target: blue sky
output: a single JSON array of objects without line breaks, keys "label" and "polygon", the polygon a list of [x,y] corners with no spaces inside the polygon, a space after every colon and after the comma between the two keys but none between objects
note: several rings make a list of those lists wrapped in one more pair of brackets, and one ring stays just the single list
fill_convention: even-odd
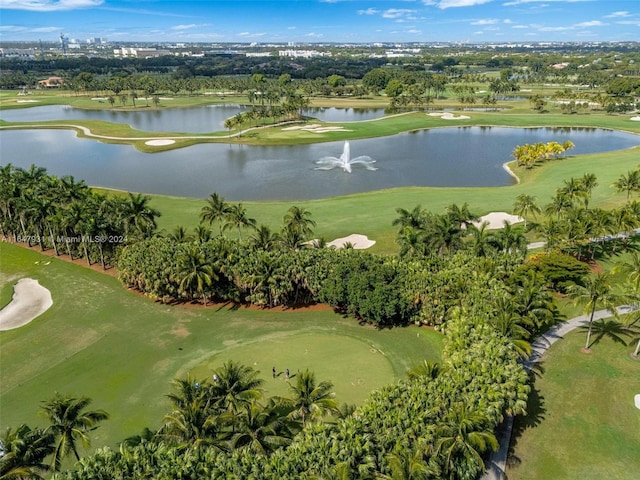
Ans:
[{"label": "blue sky", "polygon": [[303,0],[230,0],[224,1],[148,0],[0,0],[0,40],[57,40],[60,34],[83,41],[90,37],[104,37],[111,41],[234,42],[357,42],[397,42],[476,41],[496,42],[519,41],[599,41],[640,40],[640,0]]}]

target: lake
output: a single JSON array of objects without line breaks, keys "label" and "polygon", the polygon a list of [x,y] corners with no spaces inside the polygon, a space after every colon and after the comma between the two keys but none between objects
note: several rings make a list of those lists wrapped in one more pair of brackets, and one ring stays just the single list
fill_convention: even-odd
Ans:
[{"label": "lake", "polygon": [[[224,124],[225,120],[241,112],[247,111],[247,107],[231,104],[220,104],[187,108],[177,108],[138,110],[97,110],[79,109],[64,105],[57,105],[33,107],[18,109],[8,109],[0,110],[0,119],[11,122],[29,122],[52,121],[68,122],[76,120],[98,120],[126,124],[137,130],[152,132],[201,133],[224,130]],[[303,111],[305,115],[329,122],[347,122],[369,120],[385,116],[385,109],[380,108],[362,109],[330,107],[332,108],[310,108]],[[144,100],[138,100],[138,105],[144,105]]]},{"label": "lake", "polygon": [[571,140],[576,146],[571,155],[626,149],[640,144],[640,136],[621,132],[599,129],[570,128],[447,127],[377,138],[350,141],[351,158],[366,154],[376,161],[377,171],[370,171],[355,165],[351,174],[340,169],[316,170],[316,161],[325,156],[340,157],[345,142],[333,142],[308,145],[282,146],[246,146],[222,144],[205,144],[154,154],[142,153],[127,145],[102,144],[94,140],[75,138],[75,132],[63,130],[16,130],[0,132],[0,165],[10,163],[26,169],[33,163],[46,167],[49,173],[60,176],[69,174],[92,185],[141,192],[201,198],[215,192],[230,200],[297,200],[321,198],[404,186],[465,187],[481,187],[511,185],[515,181],[501,166],[510,160],[514,146],[527,143]]}]

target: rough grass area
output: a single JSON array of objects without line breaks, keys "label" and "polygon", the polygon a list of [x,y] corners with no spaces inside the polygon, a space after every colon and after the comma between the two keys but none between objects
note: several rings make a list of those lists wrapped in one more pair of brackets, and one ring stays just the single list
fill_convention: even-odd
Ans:
[{"label": "rough grass area", "polygon": [[[93,408],[103,408],[112,416],[92,437],[93,446],[113,445],[146,427],[157,428],[170,405],[164,396],[170,392],[172,379],[183,376],[196,367],[230,358],[252,365],[259,358],[278,358],[280,371],[290,367],[292,372],[305,367],[305,350],[313,351],[314,359],[308,366],[318,371],[318,377],[342,386],[345,398],[337,397],[338,402],[362,402],[370,388],[395,381],[424,359],[439,359],[442,347],[440,334],[426,329],[410,328],[379,331],[326,310],[265,311],[214,307],[190,308],[158,304],[126,290],[113,277],[15,246],[0,242],[0,298],[9,301],[13,284],[21,277],[37,278],[51,292],[54,304],[48,311],[24,327],[0,333],[0,424],[3,428],[24,422],[32,426],[43,425],[43,419],[37,414],[41,401],[49,398],[56,392],[93,398]],[[356,361],[368,368],[375,366],[378,372],[368,372],[366,387],[349,392],[348,385],[358,382],[351,365]],[[272,365],[258,364],[263,375],[270,375]],[[286,351],[278,342],[277,338],[288,339]],[[34,263],[44,258],[52,262],[48,265]],[[261,357],[256,357],[253,347],[259,347]],[[371,348],[383,353],[372,355]],[[204,376],[211,378],[205,366]]]},{"label": "rough grass area", "polygon": [[634,394],[640,394],[640,362],[631,359],[632,346],[626,347],[605,338],[593,346],[591,354],[579,353],[586,335],[583,331],[577,329],[555,344],[545,356],[542,371],[536,376],[534,388],[530,396],[528,417],[516,419],[512,447],[507,474],[509,480],[587,480],[614,479],[621,480],[637,478],[640,467],[640,411],[634,405]]}]

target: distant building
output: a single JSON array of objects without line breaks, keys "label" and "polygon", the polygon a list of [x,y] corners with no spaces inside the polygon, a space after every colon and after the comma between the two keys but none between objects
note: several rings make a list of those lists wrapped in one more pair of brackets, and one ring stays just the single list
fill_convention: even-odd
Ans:
[{"label": "distant building", "polygon": [[326,57],[332,57],[332,52],[321,52],[313,50],[293,50],[280,50],[278,53],[280,57],[301,58]]},{"label": "distant building", "polygon": [[123,48],[115,49],[113,51],[115,57],[119,57],[152,58],[169,55],[173,54],[167,50],[160,50],[153,48],[121,47]]},{"label": "distant building", "polygon": [[48,78],[47,79],[38,81],[38,84],[39,88],[58,88],[62,85],[64,84],[64,79],[58,76],[52,76]]}]

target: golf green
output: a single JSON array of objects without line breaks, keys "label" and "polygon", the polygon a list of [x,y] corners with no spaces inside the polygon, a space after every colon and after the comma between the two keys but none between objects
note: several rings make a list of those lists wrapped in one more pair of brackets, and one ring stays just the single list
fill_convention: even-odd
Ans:
[{"label": "golf green", "polygon": [[[260,372],[260,377],[265,381],[264,390],[266,396],[287,396],[289,389],[286,377],[286,369],[290,370],[291,381],[295,381],[296,372],[308,369],[315,372],[317,381],[329,380],[333,382],[337,401],[349,403],[360,403],[371,391],[384,385],[393,377],[393,367],[383,351],[373,344],[354,337],[331,334],[284,334],[261,339],[256,342],[232,348],[211,357],[191,370],[191,374],[195,379],[207,378],[212,381],[212,373],[225,362],[231,360],[247,364]],[[272,369],[276,367],[276,379],[273,378]]]}]

